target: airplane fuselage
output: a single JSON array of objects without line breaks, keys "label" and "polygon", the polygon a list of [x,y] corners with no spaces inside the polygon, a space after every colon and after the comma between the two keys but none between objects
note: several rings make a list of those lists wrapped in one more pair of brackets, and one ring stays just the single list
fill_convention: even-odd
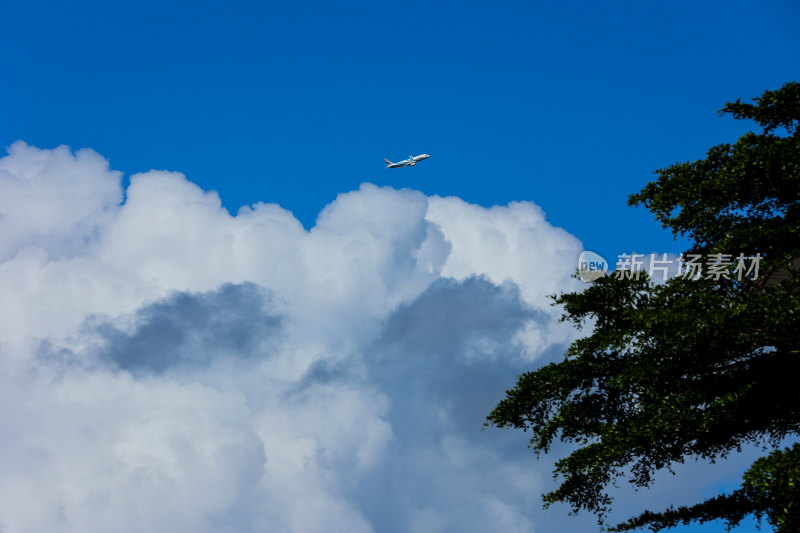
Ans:
[{"label": "airplane fuselage", "polygon": [[387,167],[385,168],[397,168],[405,166],[416,166],[417,162],[426,159],[431,156],[428,154],[422,154],[415,156],[411,156],[407,159],[394,163],[384,158],[385,163],[386,161]]}]

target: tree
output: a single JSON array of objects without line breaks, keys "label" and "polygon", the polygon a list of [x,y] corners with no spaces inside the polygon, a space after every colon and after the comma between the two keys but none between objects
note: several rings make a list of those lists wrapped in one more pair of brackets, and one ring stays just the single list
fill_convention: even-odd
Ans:
[{"label": "tree", "polygon": [[755,103],[730,102],[719,113],[755,121],[762,131],[745,133],[736,143],[711,147],[705,159],[676,164],[656,172],[658,178],[628,200],[630,206],[645,206],[672,233],[689,237],[692,247],[683,255],[698,254],[706,261],[738,265],[737,256],[760,257],[759,273],[675,277],[656,285],[646,276],[603,276],[584,291],[553,296],[554,305],[564,305],[564,319],[580,327],[593,322],[592,334],[571,344],[562,360],[519,376],[517,384],[489,415],[487,424],[531,430],[530,447],[538,454],[548,452],[555,439],[574,444],[574,451],[556,461],[554,475],[561,485],[543,496],[545,507],[554,502],[566,502],[574,513],[582,510],[595,513],[604,526],[612,503],[606,487],[623,477],[636,487],[650,487],[655,472],[691,458],[716,460],[750,442],[776,450],[752,464],[738,490],[688,507],[645,512],[609,529],[622,532],[646,526],[655,531],[681,523],[723,519],[731,529],[750,513],[765,518],[780,532],[797,531],[800,513],[800,446],[779,450],[782,439],[800,433],[800,272],[797,259],[800,255],[800,84],[793,82],[755,99]]}]

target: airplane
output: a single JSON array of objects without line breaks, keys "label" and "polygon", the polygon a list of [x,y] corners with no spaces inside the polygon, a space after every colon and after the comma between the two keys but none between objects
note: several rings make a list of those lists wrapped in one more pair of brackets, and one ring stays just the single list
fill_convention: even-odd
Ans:
[{"label": "airplane", "polygon": [[386,168],[397,168],[407,166],[416,166],[417,162],[431,157],[429,154],[421,154],[416,156],[411,156],[407,159],[394,163],[385,158],[384,159],[385,163],[387,164]]}]

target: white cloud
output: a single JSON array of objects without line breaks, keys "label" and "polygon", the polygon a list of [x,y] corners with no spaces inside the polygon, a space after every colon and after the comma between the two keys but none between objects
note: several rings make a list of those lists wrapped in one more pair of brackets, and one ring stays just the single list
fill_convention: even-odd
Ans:
[{"label": "white cloud", "polygon": [[[582,286],[571,278],[581,248],[578,239],[548,224],[538,206],[525,202],[487,209],[458,200],[366,184],[333,200],[309,232],[285,209],[261,202],[230,215],[214,192],[205,192],[178,173],[152,171],[132,176],[123,205],[119,175],[94,151],[42,150],[17,142],[0,162],[0,397],[5,407],[0,414],[0,528],[6,533],[53,531],[231,531],[529,531],[542,522],[538,493],[548,486],[550,465],[533,463],[521,432],[480,431],[485,416],[535,357],[558,353],[574,333],[557,319],[545,295]],[[583,520],[547,530],[570,530]]]},{"label": "white cloud", "polygon": [[135,380],[124,374],[74,372],[59,378],[40,377],[3,383],[3,404],[7,411],[2,419],[3,451],[0,466],[3,475],[0,484],[1,517],[6,531],[151,531],[208,530],[210,518],[225,512],[244,492],[251,491],[264,475],[264,454],[262,442],[253,430],[251,413],[241,396],[223,394],[207,386],[156,380]]},{"label": "white cloud", "polygon": [[41,150],[19,141],[9,147],[7,156],[0,160],[0,260],[8,259],[24,248],[34,246],[42,248],[52,258],[75,254],[90,241],[96,238],[99,231],[111,220],[122,198],[120,186],[121,173],[109,170],[108,162],[92,150],[80,150],[73,155],[68,147],[62,146],[52,150]]}]

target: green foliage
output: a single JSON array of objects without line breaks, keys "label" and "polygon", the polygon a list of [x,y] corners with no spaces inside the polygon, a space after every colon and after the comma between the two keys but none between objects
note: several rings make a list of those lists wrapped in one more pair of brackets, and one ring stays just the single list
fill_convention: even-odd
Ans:
[{"label": "green foliage", "polygon": [[[630,197],[629,205],[643,205],[652,212],[665,228],[671,228],[674,235],[686,235],[695,241],[697,250],[704,252],[758,251],[769,254],[772,261],[783,260],[797,251],[800,214],[800,134],[797,129],[800,118],[800,83],[788,83],[780,91],[768,92],[756,101],[764,103],[758,106],[736,102],[725,106],[721,111],[740,119],[749,118],[756,120],[764,129],[763,133],[746,133],[734,145],[724,144],[711,148],[703,160],[681,163],[657,171],[658,180],[648,184],[641,192]],[[778,125],[786,128],[793,134],[780,137],[772,132]]]},{"label": "green foliage", "polygon": [[608,531],[626,531],[647,526],[654,531],[696,521],[702,523],[724,517],[728,530],[736,526],[749,514],[753,514],[760,520],[765,516],[777,533],[794,533],[800,530],[800,444],[794,444],[791,448],[777,450],[755,462],[745,474],[742,487],[729,495],[721,495],[692,506],[673,507],[662,513],[646,512]]},{"label": "green foliage", "polygon": [[[656,286],[643,276],[639,279],[600,278],[583,292],[554,296],[554,305],[564,305],[564,318],[579,326],[594,323],[592,334],[571,344],[563,361],[524,374],[488,417],[489,424],[532,431],[530,445],[537,453],[547,453],[555,439],[576,444],[576,450],[557,461],[554,475],[562,484],[544,496],[545,505],[565,501],[574,512],[585,510],[595,513],[602,524],[612,504],[606,488],[622,476],[638,488],[651,485],[655,472],[690,458],[718,459],[750,442],[775,447],[785,436],[800,434],[800,391],[795,382],[800,373],[800,276],[791,261],[800,256],[800,84],[791,83],[756,100],[757,104],[729,103],[721,112],[758,122],[764,131],[744,134],[736,144],[712,147],[704,160],[679,164],[657,171],[658,179],[630,198],[629,205],[645,205],[667,229],[693,239],[692,253],[762,254],[760,279],[673,279]],[[649,511],[613,529],[617,532],[647,526],[654,531],[692,520],[726,519],[731,526],[749,514],[764,515],[781,531],[796,531],[797,497],[798,448],[761,459],[750,468],[739,491],[692,506],[655,513]],[[775,271],[787,274],[781,283],[763,283]]]}]

